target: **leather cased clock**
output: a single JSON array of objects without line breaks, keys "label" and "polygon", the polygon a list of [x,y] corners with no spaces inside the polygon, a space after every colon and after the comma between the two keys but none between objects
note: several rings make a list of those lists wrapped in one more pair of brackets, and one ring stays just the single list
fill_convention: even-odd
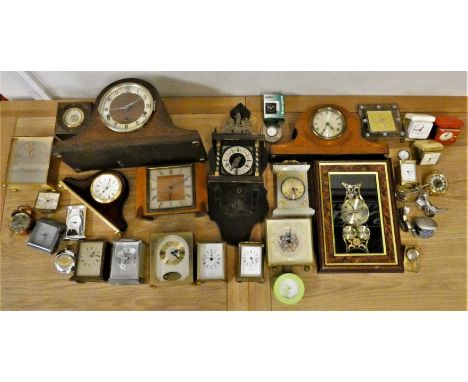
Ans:
[{"label": "leather cased clock", "polygon": [[208,178],[208,201],[210,218],[218,223],[223,239],[229,244],[237,244],[242,241],[249,240],[251,230],[256,223],[262,221],[268,211],[268,203],[262,175],[267,163],[267,153],[265,147],[265,139],[263,134],[255,134],[251,133],[250,112],[244,105],[239,104],[231,111],[229,121],[222,132],[216,132],[212,134],[213,148],[209,155],[210,165],[210,174]]},{"label": "leather cased clock", "polygon": [[148,82],[138,79],[129,78],[114,82],[101,91],[97,98],[90,117],[89,125],[69,139],[55,143],[52,152],[77,172],[103,169],[147,166],[157,163],[167,164],[202,161],[206,160],[206,154],[200,137],[197,131],[177,128],[173,123],[156,88]]}]

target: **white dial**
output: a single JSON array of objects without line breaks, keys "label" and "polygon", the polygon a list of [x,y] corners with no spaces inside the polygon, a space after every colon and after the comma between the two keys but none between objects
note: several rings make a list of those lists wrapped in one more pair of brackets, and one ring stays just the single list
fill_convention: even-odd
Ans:
[{"label": "white dial", "polygon": [[226,172],[232,175],[244,175],[252,168],[253,164],[253,157],[251,151],[244,147],[240,146],[232,146],[226,150],[223,154],[221,159],[223,168]]},{"label": "white dial", "polygon": [[416,164],[414,163],[401,163],[400,165],[401,177],[401,181],[404,182],[417,182]]},{"label": "white dial", "polygon": [[116,85],[107,91],[101,98],[98,111],[102,122],[110,129],[117,132],[129,132],[134,131],[142,127],[149,119],[154,109],[154,101],[151,92],[145,87],[137,83],[131,82],[124,82]]},{"label": "white dial", "polygon": [[445,141],[449,140],[453,138],[453,133],[451,132],[445,131],[447,132],[445,132],[441,134],[440,134],[439,138],[441,141]]},{"label": "white dial", "polygon": [[297,282],[295,280],[291,279],[284,279],[279,285],[279,293],[284,297],[290,299],[295,298],[299,293],[299,286]]},{"label": "white dial", "polygon": [[278,130],[277,127],[273,126],[268,126],[266,130],[267,135],[270,137],[274,137],[278,134]]},{"label": "white dial", "polygon": [[263,268],[262,259],[262,248],[258,246],[242,246],[240,256],[241,256],[240,267],[240,276],[245,277],[260,277],[262,274],[262,266]]},{"label": "white dial", "polygon": [[311,126],[314,133],[319,137],[325,139],[332,139],[337,138],[342,135],[345,129],[345,120],[342,114],[337,110],[330,107],[325,107],[317,110],[312,119]]},{"label": "white dial", "polygon": [[224,244],[220,243],[200,243],[198,249],[199,247],[199,256],[200,256],[198,269],[199,273],[198,278],[201,280],[221,280],[225,278]]},{"label": "white dial", "polygon": [[127,268],[131,268],[136,267],[138,254],[135,248],[131,247],[125,247],[116,254],[116,261],[118,265],[121,270],[126,270]]},{"label": "white dial", "polygon": [[56,192],[39,192],[35,207],[36,209],[45,210],[54,210],[57,208],[60,196],[60,193]]},{"label": "white dial", "polygon": [[90,191],[93,198],[100,203],[110,203],[116,200],[120,195],[122,191],[122,183],[119,177],[114,174],[110,173],[102,173],[93,180]]}]

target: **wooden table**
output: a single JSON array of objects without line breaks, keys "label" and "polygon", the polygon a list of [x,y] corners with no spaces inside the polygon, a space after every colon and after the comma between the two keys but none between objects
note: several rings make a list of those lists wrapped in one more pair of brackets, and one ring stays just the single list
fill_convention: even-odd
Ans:
[{"label": "wooden table", "polygon": [[[445,149],[437,168],[448,177],[450,184],[446,197],[434,200],[434,204],[449,208],[449,212],[436,216],[439,227],[434,237],[428,240],[421,240],[402,232],[402,243],[416,245],[422,249],[421,268],[420,273],[388,274],[317,274],[314,266],[307,273],[300,267],[293,268],[304,280],[306,288],[305,298],[298,304],[290,308],[277,302],[272,293],[271,271],[266,270],[266,283],[236,283],[235,278],[236,247],[228,247],[228,283],[152,288],[144,284],[136,286],[113,286],[106,283],[75,284],[55,271],[52,256],[30,249],[26,245],[27,238],[13,235],[8,228],[8,219],[19,204],[34,204],[37,193],[28,191],[13,192],[2,186],[0,204],[1,216],[1,310],[275,310],[286,309],[309,310],[466,310],[467,306],[467,213],[467,133],[465,129],[457,143]],[[406,112],[455,115],[467,120],[467,97],[414,97],[288,96],[285,101],[287,110],[285,130],[289,132],[302,111],[315,104],[337,104],[355,112],[357,103],[398,102],[402,115]],[[215,128],[223,126],[232,107],[243,101],[257,120],[257,129],[261,128],[262,112],[262,97],[207,97],[203,98],[166,98],[165,103],[177,127],[199,129],[206,149],[211,147],[211,134]],[[3,184],[11,136],[53,136],[57,101],[17,101],[13,102],[1,102],[1,175]],[[192,230],[197,241],[221,240],[217,225],[206,216],[196,218],[193,214],[165,216],[151,222],[135,218],[134,187],[135,169],[124,169],[132,187],[124,212],[130,228],[124,237],[141,239],[148,243],[150,232]],[[89,211],[87,219],[87,236],[94,238],[116,239],[104,223]],[[64,222],[66,205],[78,203],[67,191],[63,191],[59,211],[52,217]],[[269,167],[264,173],[270,206],[274,207],[273,176]],[[391,143],[391,156],[395,159],[398,149],[408,146],[394,139]],[[67,165],[61,164],[60,177],[75,175]],[[259,224],[253,230],[252,239],[260,240],[263,226]],[[418,168],[420,178],[432,170],[432,166],[422,166]]]}]

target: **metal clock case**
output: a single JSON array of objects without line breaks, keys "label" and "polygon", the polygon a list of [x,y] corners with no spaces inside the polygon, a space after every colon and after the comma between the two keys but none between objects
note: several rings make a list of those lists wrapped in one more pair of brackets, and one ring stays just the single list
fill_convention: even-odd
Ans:
[{"label": "metal clock case", "polygon": [[236,280],[239,282],[247,281],[248,282],[264,282],[264,257],[263,250],[264,244],[256,242],[241,242],[238,246],[239,250],[237,268],[237,275]]},{"label": "metal clock case", "polygon": [[398,105],[396,104],[360,104],[357,108],[359,115],[361,124],[362,136],[368,139],[377,139],[398,137],[402,138],[405,134],[402,127],[402,123]]},{"label": "metal clock case", "polygon": [[51,158],[53,137],[14,137],[11,141],[7,172],[6,173],[6,183],[9,188],[14,191],[23,190],[30,190],[53,189],[56,185],[58,175],[59,161],[55,158]]},{"label": "metal clock case", "polygon": [[300,163],[296,161],[286,161],[282,163],[273,165],[273,172],[276,176],[276,186],[277,208],[273,210],[273,216],[314,216],[315,210],[309,206],[308,171],[311,165],[304,163]]},{"label": "metal clock case", "polygon": [[75,271],[72,280],[80,283],[87,282],[99,282],[108,280],[110,269],[110,260],[109,247],[107,242],[102,240],[84,240],[79,242]]},{"label": "metal clock case", "polygon": [[173,232],[171,233],[154,233],[150,235],[150,246],[150,285],[155,286],[160,286],[165,284],[180,283],[185,284],[193,282],[193,234],[190,232]]},{"label": "metal clock case", "polygon": [[129,191],[128,181],[122,173],[114,170],[104,170],[83,179],[80,179],[68,177],[59,182],[59,187],[66,189],[108,225],[116,234],[120,234],[126,231],[127,225],[123,215],[123,207],[127,199]]},{"label": "metal clock case", "polygon": [[433,140],[420,140],[413,143],[413,148],[418,159],[418,165],[432,165],[437,164],[440,158],[444,146],[440,143]]},{"label": "metal clock case", "polygon": [[57,106],[56,122],[55,127],[55,136],[60,140],[65,140],[71,138],[85,129],[89,124],[93,107],[93,103],[89,102],[75,103],[59,102]]},{"label": "metal clock case", "polygon": [[54,263],[55,267],[57,271],[58,272],[62,274],[69,274],[74,271],[75,267],[75,254],[72,250],[68,249],[64,249],[66,250],[61,251],[56,255]]},{"label": "metal clock case", "polygon": [[64,240],[79,240],[85,238],[86,212],[86,207],[83,205],[76,205],[72,206],[67,206],[66,228]]},{"label": "metal clock case", "polygon": [[448,188],[449,182],[445,175],[436,170],[424,177],[424,184],[426,185],[430,195],[435,196],[440,196],[445,194]]},{"label": "metal clock case", "polygon": [[262,174],[267,164],[268,155],[265,148],[265,140],[263,134],[253,134],[250,119],[250,111],[240,104],[230,111],[230,118],[223,131],[213,133],[212,137],[213,143],[213,148],[209,155],[210,161],[210,174],[208,178],[208,198],[210,218],[218,224],[223,238],[228,244],[235,244],[249,239],[251,230],[255,224],[263,220],[268,211],[268,204]]},{"label": "metal clock case", "polygon": [[187,164],[168,166],[154,166],[146,168],[138,168],[136,174],[136,203],[137,215],[148,218],[162,215],[180,213],[197,213],[202,214],[207,211],[208,204],[207,187],[207,182],[208,176],[206,163],[195,163],[191,164]]},{"label": "metal clock case", "polygon": [[396,169],[396,174],[397,180],[401,185],[412,184],[418,184],[417,169],[417,162],[414,160],[400,160]]},{"label": "metal clock case", "polygon": [[198,283],[217,282],[226,282],[227,278],[226,243],[197,243],[197,268],[196,279]]},{"label": "metal clock case", "polygon": [[403,272],[403,256],[401,248],[392,173],[393,167],[390,159],[383,160],[337,161],[318,160],[314,162],[317,227],[319,255],[318,272]]},{"label": "metal clock case", "polygon": [[144,264],[144,243],[140,240],[124,239],[126,240],[117,241],[112,243],[111,265],[110,276],[108,280],[109,284],[124,285],[133,285],[140,284],[140,282],[143,278]]},{"label": "metal clock case", "polygon": [[35,223],[34,213],[30,206],[18,206],[16,210],[12,212],[11,216],[9,220],[9,227],[10,231],[16,234],[20,235],[24,235],[31,231],[34,227]]},{"label": "metal clock case", "polygon": [[267,252],[268,266],[280,266],[303,265],[312,264],[314,261],[314,256],[312,238],[312,224],[310,219],[307,218],[303,219],[266,219],[267,245]]},{"label": "metal clock case", "polygon": [[155,163],[173,164],[178,163],[186,163],[206,160],[206,154],[198,131],[178,128],[174,125],[155,87],[149,83],[139,79],[129,78],[114,82],[101,91],[97,98],[87,127],[69,139],[56,143],[53,148],[54,155],[61,157],[63,161],[77,172],[113,168],[119,168],[149,166]]},{"label": "metal clock case", "polygon": [[32,231],[27,243],[28,246],[51,254],[55,253],[56,250],[65,232],[66,227],[64,224],[48,219],[39,219],[36,223],[34,230]]}]

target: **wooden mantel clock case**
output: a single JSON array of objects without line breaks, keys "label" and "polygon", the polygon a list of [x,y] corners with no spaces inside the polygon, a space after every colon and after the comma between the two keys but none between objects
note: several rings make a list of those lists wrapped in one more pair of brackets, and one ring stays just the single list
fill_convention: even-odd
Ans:
[{"label": "wooden mantel clock case", "polygon": [[174,125],[155,87],[149,83],[139,79],[129,78],[114,82],[101,91],[97,98],[90,117],[89,124],[72,137],[66,140],[56,142],[53,148],[54,155],[60,157],[67,164],[77,172],[115,168],[147,166],[157,163],[171,164],[197,162],[206,160],[206,154],[200,137],[197,131],[178,128]]}]

